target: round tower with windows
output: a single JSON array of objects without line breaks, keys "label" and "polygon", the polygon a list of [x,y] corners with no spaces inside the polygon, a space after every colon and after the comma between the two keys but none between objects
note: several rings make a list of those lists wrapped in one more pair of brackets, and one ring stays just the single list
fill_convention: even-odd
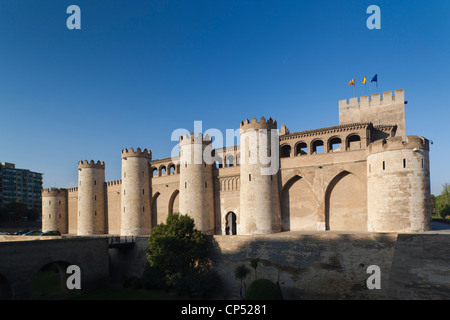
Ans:
[{"label": "round tower with windows", "polygon": [[151,151],[146,149],[142,150],[138,147],[135,151],[131,148],[122,150],[122,178],[121,201],[121,235],[126,236],[148,235],[151,231],[151,214],[150,199],[151,195],[150,164],[152,157]]},{"label": "round tower with windows", "polygon": [[279,139],[276,121],[262,117],[259,122],[254,118],[250,121],[247,119],[240,124],[240,153],[241,157],[240,174],[240,211],[238,221],[237,234],[265,234],[279,232],[281,231],[281,215],[280,210],[279,187],[278,183],[280,162],[279,157]]},{"label": "round tower with windows", "polygon": [[92,160],[89,162],[86,160],[78,162],[78,212],[77,235],[84,236],[100,234],[104,234],[106,230],[105,223],[105,163],[98,161],[96,163]]},{"label": "round tower with windows", "polygon": [[429,141],[423,137],[413,136],[408,136],[405,142],[400,136],[376,141],[369,145],[367,161],[367,186],[368,230],[372,232],[423,232],[431,229],[430,169],[429,164]]},{"label": "round tower with windows", "polygon": [[212,152],[212,138],[201,133],[196,137],[192,132],[190,136],[186,135],[180,137],[180,177],[179,208],[180,214],[186,214],[193,218],[197,229],[205,233],[210,234],[214,233],[214,205],[213,182],[213,171],[211,154]]},{"label": "round tower with windows", "polygon": [[58,231],[62,234],[68,233],[68,205],[67,207],[68,193],[66,189],[49,188],[51,189],[42,189],[42,232],[51,231]]}]

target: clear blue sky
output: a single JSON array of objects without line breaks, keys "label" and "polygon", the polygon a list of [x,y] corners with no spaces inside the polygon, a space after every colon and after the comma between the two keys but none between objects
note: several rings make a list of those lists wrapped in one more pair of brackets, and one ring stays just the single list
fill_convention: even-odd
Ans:
[{"label": "clear blue sky", "polygon": [[[356,95],[364,95],[364,87],[360,82],[363,76],[370,78],[377,72],[381,92],[405,88],[407,134],[423,136],[435,142],[431,147],[432,193],[440,193],[443,182],[450,182],[450,145],[448,137],[450,122],[450,0],[404,1],[359,0],[351,1],[177,0],[140,1],[110,0],[44,0],[40,1],[0,0],[0,161],[13,162],[16,166],[44,173],[44,187],[73,187],[77,181],[77,161],[86,159],[106,161],[106,180],[120,179],[121,149],[132,147],[150,148],[155,159],[169,156],[175,142],[170,141],[171,132],[179,127],[192,131],[195,119],[203,121],[203,128],[234,129],[246,118],[266,116],[286,124],[291,132],[338,125],[338,100],[353,97],[353,88],[346,84],[356,77]],[[371,3],[381,7],[381,30],[368,30],[366,9]],[[68,30],[66,9],[73,3],[81,8],[81,30]]]}]

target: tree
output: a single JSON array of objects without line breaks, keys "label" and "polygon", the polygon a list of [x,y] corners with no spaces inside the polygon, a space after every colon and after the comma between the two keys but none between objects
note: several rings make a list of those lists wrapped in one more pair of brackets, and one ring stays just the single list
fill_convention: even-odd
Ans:
[{"label": "tree", "polygon": [[[192,290],[203,293],[212,290],[214,285],[218,284],[218,280],[216,276],[212,271],[212,265],[209,257],[210,245],[205,234],[195,228],[194,220],[189,216],[175,213],[168,216],[166,223],[162,223],[153,229],[149,239],[149,243],[147,249],[147,259],[151,268],[155,268],[157,272],[163,275],[165,283],[170,287],[174,287],[182,291],[187,291],[191,294],[193,294]],[[201,288],[197,285],[201,283]]]},{"label": "tree", "polygon": [[445,219],[445,217],[450,216],[450,184],[446,183],[443,184],[443,189],[440,195],[434,197],[434,206],[436,213],[440,216]]},{"label": "tree", "polygon": [[255,259],[251,259],[250,262],[251,266],[255,271],[255,281],[257,278],[257,269],[259,261],[259,259],[257,258],[253,258]]},{"label": "tree", "polygon": [[242,292],[243,282],[244,280],[250,272],[250,269],[246,266],[243,264],[236,267],[234,273],[236,279],[240,280],[240,295],[242,299],[243,297]]}]

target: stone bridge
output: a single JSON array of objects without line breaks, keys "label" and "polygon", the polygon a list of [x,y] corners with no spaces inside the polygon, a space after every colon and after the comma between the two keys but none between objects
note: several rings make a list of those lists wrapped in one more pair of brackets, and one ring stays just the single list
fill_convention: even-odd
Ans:
[{"label": "stone bridge", "polygon": [[86,291],[104,285],[108,283],[109,269],[109,247],[107,238],[59,238],[57,239],[14,241],[0,242],[0,299],[29,299],[31,296],[33,278],[43,267],[53,263],[59,270],[61,277],[61,285],[64,290],[67,277],[71,275],[66,273],[68,265],[76,265],[80,267],[81,273],[81,292]]}]

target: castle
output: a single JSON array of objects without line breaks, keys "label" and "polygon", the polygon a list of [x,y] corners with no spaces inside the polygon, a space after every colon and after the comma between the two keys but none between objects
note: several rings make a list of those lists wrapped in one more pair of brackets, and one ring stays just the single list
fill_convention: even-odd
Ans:
[{"label": "castle", "polygon": [[[209,234],[248,235],[307,230],[322,231],[330,230],[364,232],[423,232],[431,229],[430,177],[429,164],[429,141],[422,137],[405,135],[405,108],[404,89],[339,101],[339,125],[335,126],[291,133],[283,124],[278,131],[276,120],[262,118],[242,121],[239,130],[239,145],[211,150],[211,138],[201,134],[180,137],[180,156],[154,160],[149,149],[122,149],[122,176],[120,180],[105,182],[105,162],[79,161],[78,166],[78,187],[66,189],[51,188],[42,190],[42,231],[58,230],[62,233],[83,236],[106,234],[127,236],[149,235],[153,227],[166,220],[168,215],[178,212],[192,216],[198,229]],[[275,155],[279,170],[271,174],[263,174],[267,164],[257,159],[262,150],[271,156]],[[265,135],[276,136],[275,143],[260,143],[259,138]],[[197,155],[205,154],[205,150],[212,155],[215,163],[207,162]],[[257,133],[256,144],[250,133]]]}]

